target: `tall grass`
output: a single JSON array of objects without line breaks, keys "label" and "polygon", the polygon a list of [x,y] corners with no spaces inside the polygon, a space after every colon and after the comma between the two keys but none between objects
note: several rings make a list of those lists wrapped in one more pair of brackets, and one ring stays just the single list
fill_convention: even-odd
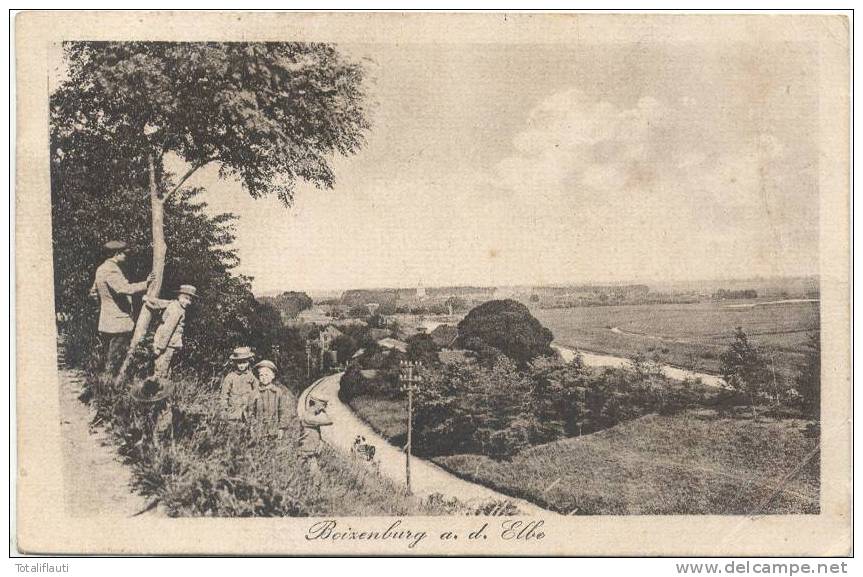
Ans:
[{"label": "tall grass", "polygon": [[[246,426],[223,420],[217,407],[216,381],[200,383],[188,376],[179,380],[169,404],[146,405],[131,399],[125,386],[116,387],[110,378],[91,376],[89,380],[97,420],[107,425],[119,443],[121,453],[132,467],[135,489],[156,501],[168,516],[249,516],[393,515],[473,513],[468,508],[438,497],[421,500],[406,494],[403,488],[380,476],[371,465],[327,449],[320,458],[322,473],[317,479],[310,476],[301,462],[297,448],[299,425],[289,428],[282,440],[270,439],[254,426]],[[153,426],[158,410],[172,410],[174,428],[159,442],[153,438]]]}]

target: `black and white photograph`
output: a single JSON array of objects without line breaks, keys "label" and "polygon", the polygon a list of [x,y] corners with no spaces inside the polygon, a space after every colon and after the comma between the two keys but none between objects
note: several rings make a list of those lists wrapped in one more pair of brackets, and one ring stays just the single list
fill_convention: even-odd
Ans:
[{"label": "black and white photograph", "polygon": [[[717,523],[728,528],[691,545],[616,544],[631,554],[773,552],[773,545],[804,553],[827,522],[834,535],[820,552],[850,551],[850,363],[848,321],[848,19],[841,15],[306,14],[206,15],[208,26],[178,39],[179,22],[204,22],[204,14],[141,15],[173,21],[169,38],[132,12],[113,14],[91,35],[41,31],[55,13],[19,14],[19,40],[39,31],[41,77],[25,89],[44,131],[18,147],[20,169],[39,175],[28,201],[19,187],[19,222],[42,222],[18,241],[18,298],[39,299],[39,316],[19,316],[19,451],[31,451],[28,366],[48,377],[37,381],[59,423],[51,461],[63,515],[80,525],[129,522],[168,526],[177,519],[288,518],[299,529],[264,549],[302,554],[465,553],[467,530],[487,525],[490,539],[473,552],[510,554],[509,541],[551,540],[557,555],[603,551],[599,531],[589,545],[566,534],[601,526],[624,532],[627,523]],[[770,532],[755,523],[785,523],[803,528],[785,542],[736,539],[734,531]],[[71,549],[95,553],[116,551],[107,532]],[[153,538],[122,549],[138,553],[179,552]],[[25,243],[41,264],[28,273],[20,251]],[[452,540],[422,526],[455,522]]]}]

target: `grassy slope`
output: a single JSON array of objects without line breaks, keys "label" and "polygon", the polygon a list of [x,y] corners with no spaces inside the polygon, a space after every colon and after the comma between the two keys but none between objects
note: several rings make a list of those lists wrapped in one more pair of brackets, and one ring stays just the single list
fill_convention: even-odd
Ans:
[{"label": "grassy slope", "polygon": [[703,410],[699,413],[690,412],[671,417],[652,415],[585,437],[568,439],[528,449],[509,462],[497,462],[479,455],[460,455],[436,458],[436,462],[462,476],[565,513],[588,514],[712,514],[817,513],[819,508],[819,470],[818,439],[805,436],[806,422],[797,420],[759,421],[720,418]]},{"label": "grassy slope", "polygon": [[[130,402],[126,393],[112,391],[94,400],[112,423],[112,428],[133,471],[133,484],[140,493],[157,499],[169,516],[323,516],[328,515],[357,516],[463,514],[458,504],[430,503],[406,494],[403,488],[383,477],[368,464],[327,448],[321,458],[322,475],[317,479],[310,477],[298,451],[299,424],[287,428],[284,440],[269,440],[249,434],[249,429],[223,421],[220,417],[215,392],[203,389],[189,381],[181,380],[178,384],[174,405],[179,415],[176,422],[178,433],[173,446],[167,443],[155,448],[148,442],[138,446],[128,441],[135,421],[129,419],[129,410],[136,410],[140,405]],[[106,379],[101,386],[111,390],[111,379]]]},{"label": "grassy slope", "polygon": [[[805,303],[743,308],[730,308],[721,303],[699,303],[687,305],[636,305],[533,310],[533,314],[552,331],[557,342],[598,352],[627,356],[641,353],[650,356],[659,352],[672,364],[713,372],[719,369],[719,356],[728,346],[735,326],[741,326],[751,336],[754,342],[775,351],[777,367],[785,376],[793,374],[810,331],[819,329],[818,304]],[[614,326],[631,334],[620,334],[610,331]]]},{"label": "grassy slope", "polygon": [[406,434],[407,404],[405,400],[395,400],[376,397],[359,396],[351,400],[349,404],[356,414],[367,423],[380,435],[390,441],[403,438]]}]

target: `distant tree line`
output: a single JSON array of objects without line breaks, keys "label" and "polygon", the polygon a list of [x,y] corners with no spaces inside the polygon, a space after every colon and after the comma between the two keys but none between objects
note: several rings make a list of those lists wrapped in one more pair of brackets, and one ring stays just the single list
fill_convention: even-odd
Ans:
[{"label": "distant tree line", "polygon": [[285,291],[274,297],[259,297],[258,301],[273,305],[279,312],[284,320],[295,319],[299,313],[312,307],[313,303],[312,299],[305,292],[289,291]]},{"label": "distant tree line", "polygon": [[713,293],[713,299],[718,300],[752,299],[758,298],[758,292],[753,289],[732,290],[726,289],[719,289]]}]

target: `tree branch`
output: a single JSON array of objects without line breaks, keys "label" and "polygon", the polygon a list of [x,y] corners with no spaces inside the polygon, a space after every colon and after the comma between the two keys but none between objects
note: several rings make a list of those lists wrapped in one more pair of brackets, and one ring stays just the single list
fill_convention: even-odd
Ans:
[{"label": "tree branch", "polygon": [[177,184],[167,193],[163,195],[163,199],[166,199],[173,194],[178,191],[188,178],[190,178],[196,171],[204,166],[209,163],[215,161],[218,157],[210,157],[194,165],[185,173]]}]

